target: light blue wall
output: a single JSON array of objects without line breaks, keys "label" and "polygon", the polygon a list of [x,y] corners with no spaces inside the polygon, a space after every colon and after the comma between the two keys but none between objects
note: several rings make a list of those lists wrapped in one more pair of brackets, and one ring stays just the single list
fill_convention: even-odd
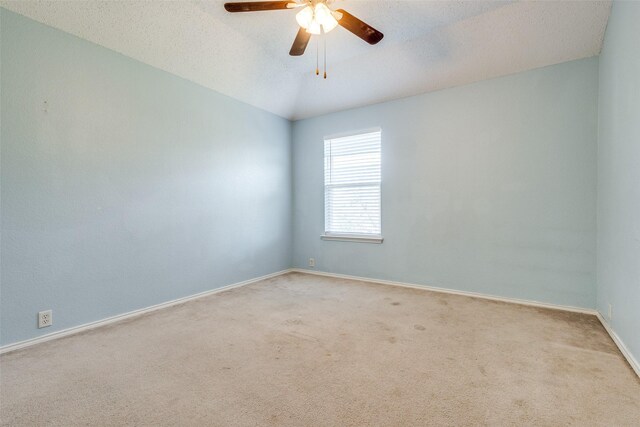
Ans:
[{"label": "light blue wall", "polygon": [[[308,258],[315,257],[317,270],[415,283],[558,304],[590,308],[595,308],[597,103],[598,59],[593,57],[456,88],[295,122],[293,128],[294,202],[294,267],[307,268]],[[323,135],[381,126],[383,138],[382,228],[385,241],[382,245],[325,241],[319,237],[323,230]]]},{"label": "light blue wall", "polygon": [[600,74],[598,167],[598,311],[607,319],[608,305],[612,304],[612,318],[610,322],[614,330],[638,361],[640,358],[640,26],[640,2],[615,2],[613,6],[600,59]]},{"label": "light blue wall", "polygon": [[[600,100],[598,106],[598,58],[581,60],[447,90],[291,123],[113,52],[1,9],[1,238],[0,341],[3,345],[291,267],[307,267],[307,258],[315,257],[318,270],[410,282],[581,307],[596,307],[596,204],[599,212],[598,309],[605,315],[609,302],[614,306],[613,327],[637,357],[640,352],[640,204],[640,131],[639,34],[634,25],[640,17],[640,4],[615,2],[600,63]],[[323,230],[322,136],[380,126],[383,130],[383,245],[320,241]],[[36,312],[48,308],[54,309],[54,327],[36,330]],[[595,150],[599,107],[599,160]]]},{"label": "light blue wall", "polygon": [[[290,123],[286,120],[244,104],[72,36],[1,9],[1,17],[1,262],[1,344],[11,343],[288,268],[291,260],[291,222]],[[54,327],[36,330],[36,312],[53,308]]]}]

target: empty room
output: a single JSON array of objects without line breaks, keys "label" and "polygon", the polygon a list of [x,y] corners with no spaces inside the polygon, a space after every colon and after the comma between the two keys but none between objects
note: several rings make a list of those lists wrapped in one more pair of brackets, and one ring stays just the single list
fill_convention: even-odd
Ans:
[{"label": "empty room", "polygon": [[332,0],[241,1],[83,0],[0,0],[0,426],[640,426],[640,1]]}]

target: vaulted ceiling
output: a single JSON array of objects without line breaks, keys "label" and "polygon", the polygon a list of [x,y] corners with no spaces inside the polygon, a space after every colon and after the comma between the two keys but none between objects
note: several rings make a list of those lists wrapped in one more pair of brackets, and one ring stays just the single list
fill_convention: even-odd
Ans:
[{"label": "vaulted ceiling", "polygon": [[436,1],[415,0],[395,1],[336,0],[331,7],[345,9],[384,33],[385,38],[372,47],[340,27],[326,35],[328,76],[326,80],[316,76],[316,41],[312,39],[303,57],[290,57],[288,53],[298,28],[294,10],[230,14],[223,9],[223,1],[87,1],[0,1],[3,7],[108,48],[250,104],[290,119],[298,119],[436,90],[599,54],[611,5],[610,1]]}]

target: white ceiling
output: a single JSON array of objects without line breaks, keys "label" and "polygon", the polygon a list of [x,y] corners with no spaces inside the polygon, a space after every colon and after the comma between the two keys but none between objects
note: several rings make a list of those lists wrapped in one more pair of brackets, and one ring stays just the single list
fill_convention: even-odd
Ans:
[{"label": "white ceiling", "polygon": [[331,7],[345,9],[384,33],[386,37],[377,45],[371,46],[340,27],[327,35],[328,80],[315,76],[316,51],[313,38],[304,57],[290,57],[288,53],[298,28],[294,10],[231,14],[224,11],[223,0],[195,1],[2,1],[3,7],[172,73],[250,104],[290,119],[298,119],[454,86],[599,54],[611,5],[610,1],[439,1],[414,0],[396,1],[338,0]]}]

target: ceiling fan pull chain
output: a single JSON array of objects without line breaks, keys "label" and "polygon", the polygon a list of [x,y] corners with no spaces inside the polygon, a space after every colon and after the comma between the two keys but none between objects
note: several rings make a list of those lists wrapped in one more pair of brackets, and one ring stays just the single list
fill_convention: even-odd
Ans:
[{"label": "ceiling fan pull chain", "polygon": [[324,47],[324,79],[328,78],[327,77],[326,66],[326,34],[323,35]]},{"label": "ceiling fan pull chain", "polygon": [[317,37],[316,39],[316,76],[320,75],[319,74],[319,42]]}]

